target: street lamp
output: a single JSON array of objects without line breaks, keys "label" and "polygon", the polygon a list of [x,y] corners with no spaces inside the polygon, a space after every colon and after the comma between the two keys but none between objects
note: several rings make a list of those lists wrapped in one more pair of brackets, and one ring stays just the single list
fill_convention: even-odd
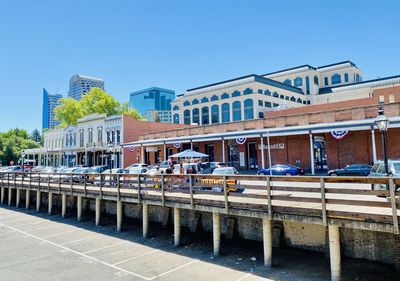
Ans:
[{"label": "street lamp", "polygon": [[21,154],[21,162],[22,172],[24,172],[24,159],[26,156],[26,155],[23,151]]},{"label": "street lamp", "polygon": [[390,173],[388,166],[387,147],[387,138],[386,134],[388,129],[389,121],[389,120],[384,114],[383,104],[382,103],[378,112],[378,115],[375,121],[376,124],[379,130],[380,130],[382,134],[382,138],[384,157],[385,173],[387,176],[391,174]]}]

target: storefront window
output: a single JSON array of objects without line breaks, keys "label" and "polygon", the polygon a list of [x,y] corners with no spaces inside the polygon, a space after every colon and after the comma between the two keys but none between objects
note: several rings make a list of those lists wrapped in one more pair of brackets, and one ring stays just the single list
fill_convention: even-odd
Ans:
[{"label": "storefront window", "polygon": [[251,99],[246,99],[244,102],[244,118],[245,120],[254,119],[254,115],[253,100]]},{"label": "storefront window", "polygon": [[219,106],[217,105],[213,105],[211,108],[211,114],[212,124],[219,123]]},{"label": "storefront window", "polygon": [[242,119],[241,112],[241,102],[239,101],[235,101],[235,103],[234,101],[232,105],[233,115],[233,121],[240,121]]},{"label": "storefront window", "polygon": [[221,108],[222,112],[222,123],[230,122],[230,105],[227,103],[223,103],[225,104],[222,104]]}]

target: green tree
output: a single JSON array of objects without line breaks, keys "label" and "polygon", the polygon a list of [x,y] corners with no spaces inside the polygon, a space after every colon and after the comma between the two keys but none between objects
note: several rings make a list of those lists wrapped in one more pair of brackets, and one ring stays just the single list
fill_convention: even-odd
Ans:
[{"label": "green tree", "polygon": [[70,98],[64,98],[60,99],[60,105],[59,105],[54,109],[55,115],[55,119],[60,122],[60,127],[66,127],[72,125],[77,125],[77,121],[78,119],[84,117],[83,113],[82,106],[80,102],[74,99]]},{"label": "green tree", "polygon": [[38,143],[42,143],[42,136],[39,130],[38,129],[34,129],[31,134],[30,137],[30,139]]},{"label": "green tree", "polygon": [[84,95],[80,101],[69,98],[60,99],[60,105],[55,108],[55,119],[61,123],[59,127],[66,127],[70,125],[77,125],[77,120],[89,114],[105,114],[108,116],[119,114],[128,114],[138,120],[144,120],[138,111],[132,108],[130,108],[128,103],[121,104],[110,95],[99,88],[93,88],[85,95]]}]

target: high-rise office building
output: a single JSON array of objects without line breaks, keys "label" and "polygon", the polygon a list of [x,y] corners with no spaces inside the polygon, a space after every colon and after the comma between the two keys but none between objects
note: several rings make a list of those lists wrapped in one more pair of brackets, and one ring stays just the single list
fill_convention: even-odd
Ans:
[{"label": "high-rise office building", "polygon": [[92,87],[96,87],[100,88],[104,90],[104,81],[103,79],[86,76],[78,74],[72,76],[69,82],[69,89],[68,96],[77,100],[80,100],[84,94],[88,93]]},{"label": "high-rise office building", "polygon": [[47,90],[43,87],[43,97],[42,118],[42,129],[52,129],[59,125],[60,124],[59,122],[55,120],[54,108],[58,105],[59,99],[61,99],[63,95],[57,94],[53,95],[49,94]]},{"label": "high-rise office building", "polygon": [[175,99],[175,91],[156,87],[152,87],[150,88],[133,92],[130,95],[130,102],[129,100],[130,107],[134,108],[139,111],[139,113],[147,119],[147,121],[154,122],[164,122],[168,123],[172,122],[171,113],[171,104]]}]

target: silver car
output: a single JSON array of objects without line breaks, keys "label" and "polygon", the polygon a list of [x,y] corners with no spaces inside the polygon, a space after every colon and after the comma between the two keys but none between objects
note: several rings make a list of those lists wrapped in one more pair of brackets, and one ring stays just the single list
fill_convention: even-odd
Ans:
[{"label": "silver car", "polygon": [[[385,170],[385,166],[384,161],[377,161],[373,166],[370,173],[370,177],[385,177],[386,175]],[[396,177],[400,177],[400,160],[388,160],[388,164],[389,176]],[[388,190],[388,186],[385,184],[372,184],[371,188],[374,190]],[[396,185],[396,190],[400,189],[400,185]]]}]

